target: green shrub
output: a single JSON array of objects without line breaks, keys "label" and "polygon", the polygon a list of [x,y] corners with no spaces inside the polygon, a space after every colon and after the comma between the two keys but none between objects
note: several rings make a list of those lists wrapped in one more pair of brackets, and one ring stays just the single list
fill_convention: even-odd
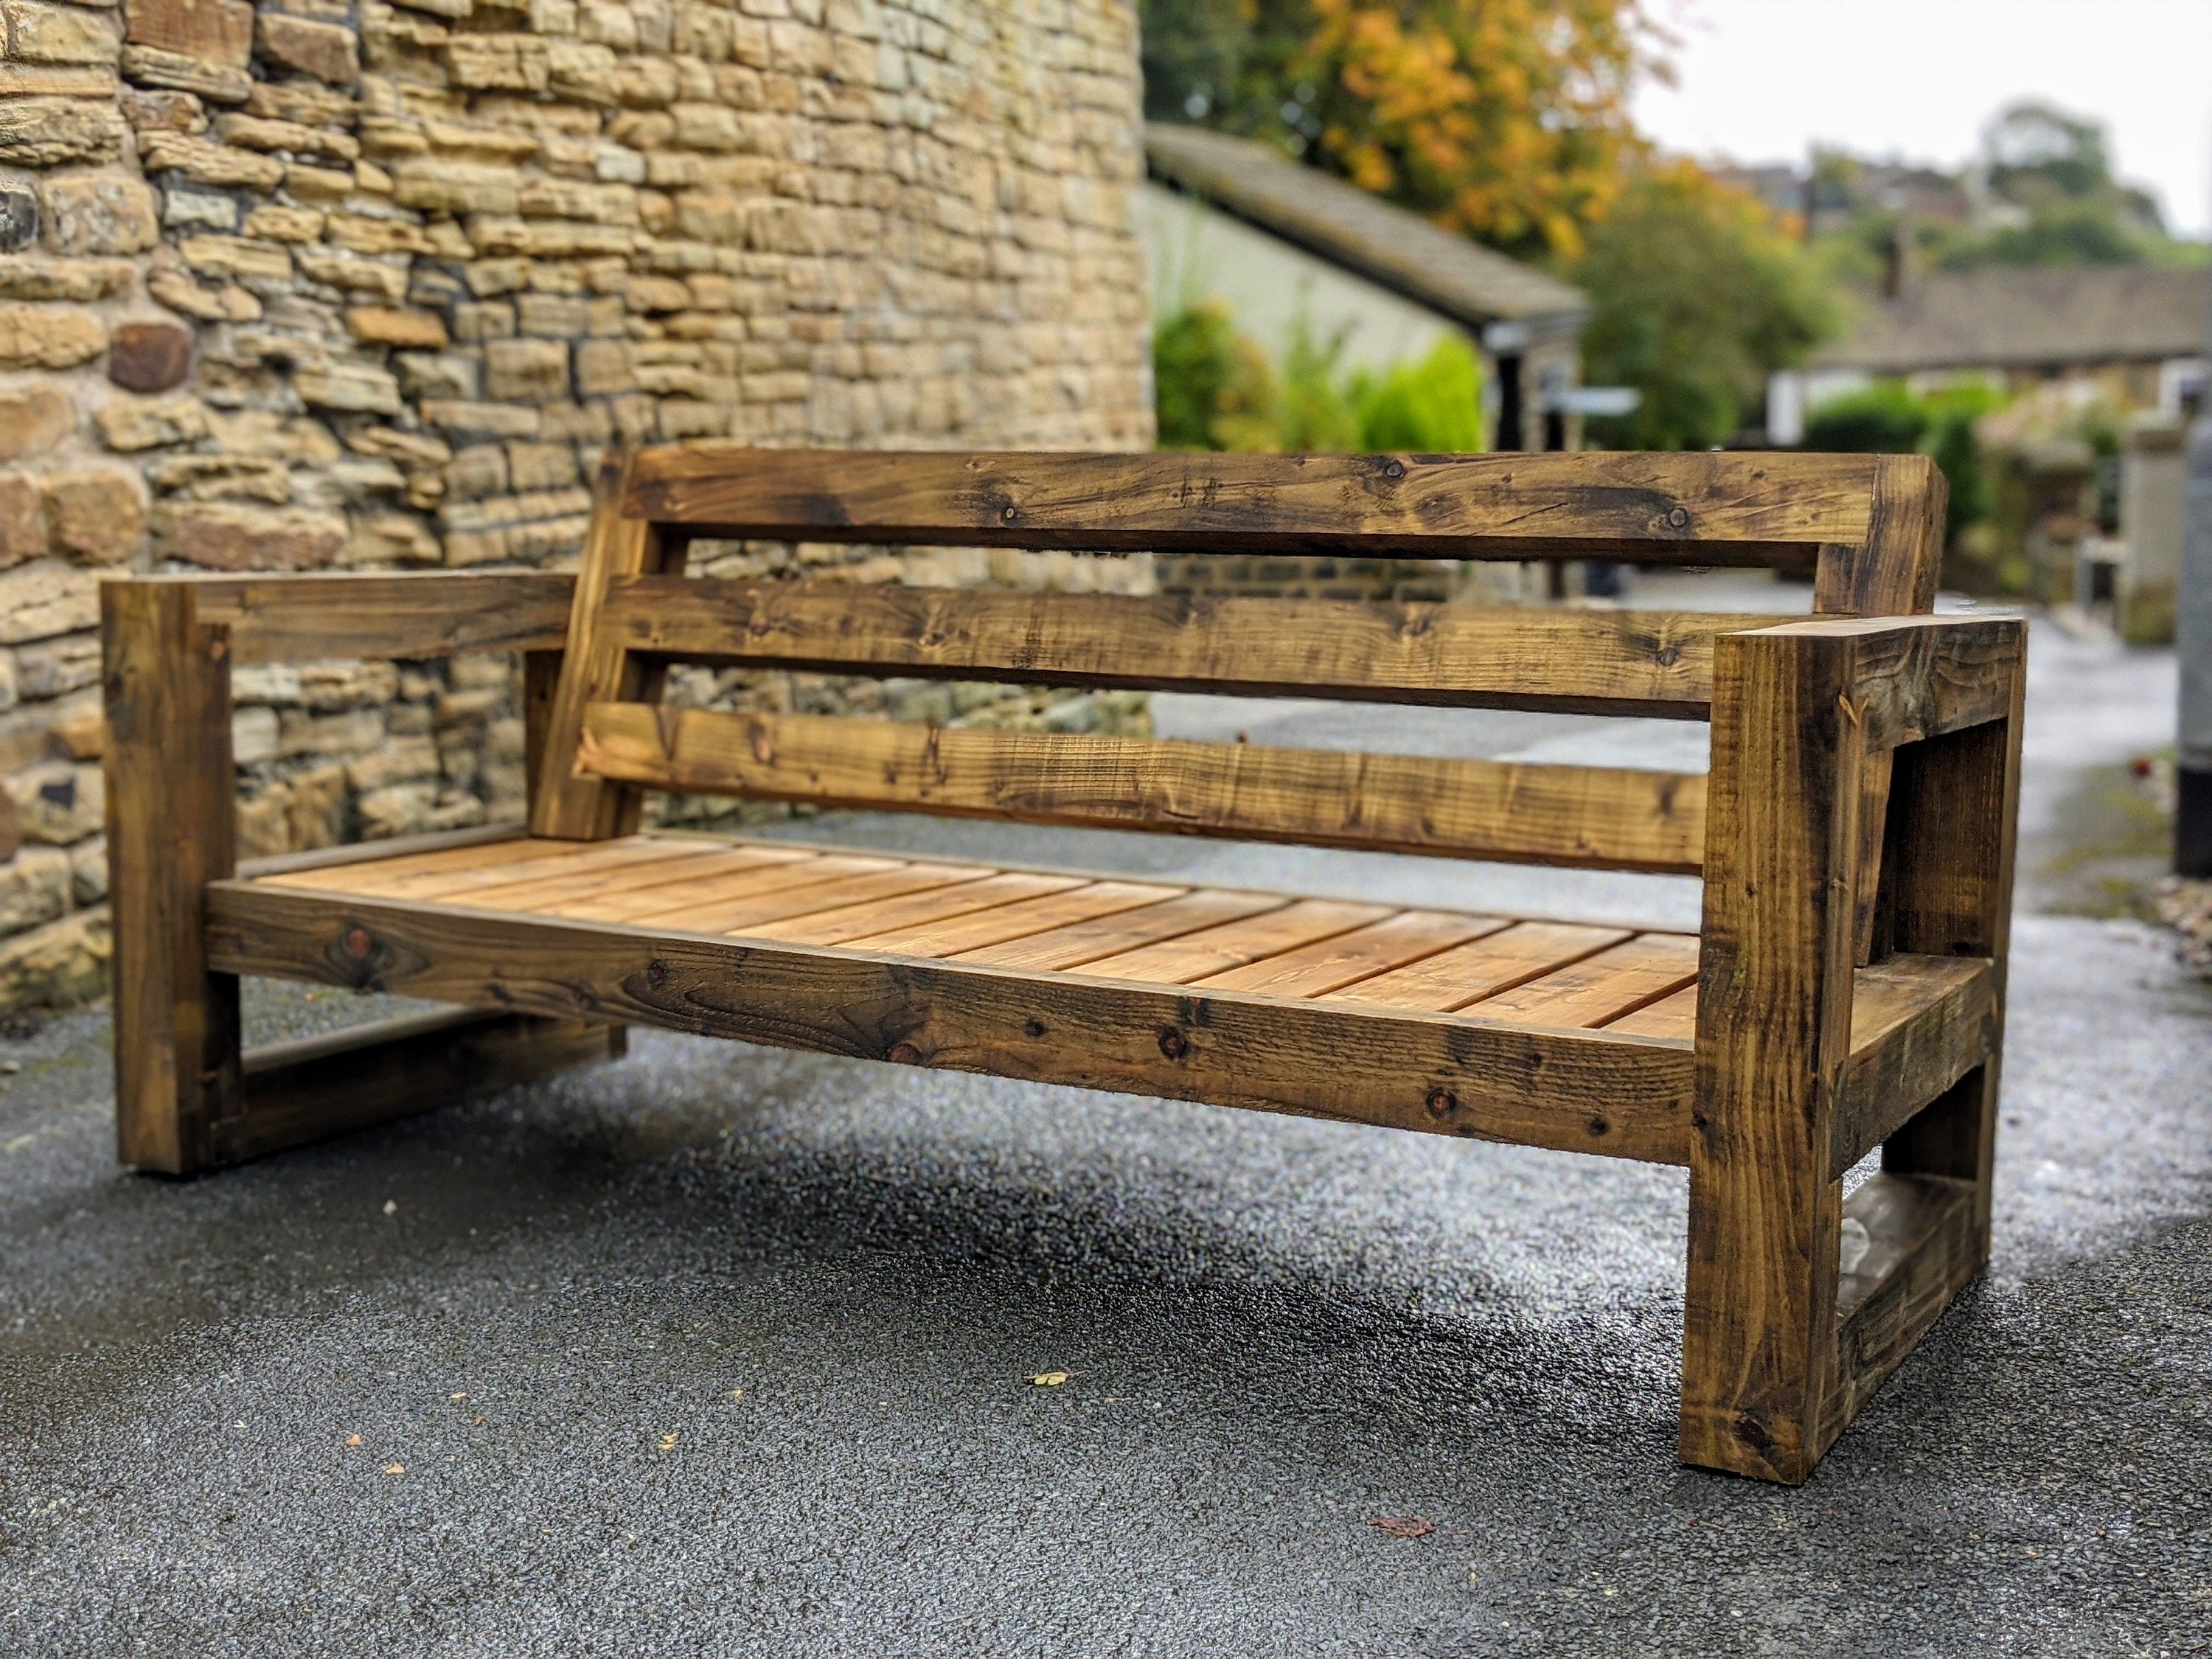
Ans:
[{"label": "green shrub", "polygon": [[1479,452],[1485,447],[1481,362],[1468,342],[1457,335],[1446,335],[1418,362],[1395,364],[1380,377],[1358,376],[1352,392],[1358,405],[1358,444],[1366,452],[1437,453]]},{"label": "green shrub", "polygon": [[1206,300],[1187,307],[1156,326],[1153,341],[1158,443],[1164,449],[1214,450],[1273,448],[1277,395],[1274,374],[1258,343],[1236,329],[1230,307],[1218,300]]},{"label": "green shrub", "polygon": [[1926,454],[1935,460],[1948,487],[1946,545],[1954,545],[1962,532],[1989,519],[1994,508],[1994,489],[1989,463],[1976,435],[1976,422],[2002,404],[2001,394],[1979,383],[1964,383],[1917,397],[1899,381],[1881,382],[1822,404],[1808,416],[1802,447],[1809,451]]}]

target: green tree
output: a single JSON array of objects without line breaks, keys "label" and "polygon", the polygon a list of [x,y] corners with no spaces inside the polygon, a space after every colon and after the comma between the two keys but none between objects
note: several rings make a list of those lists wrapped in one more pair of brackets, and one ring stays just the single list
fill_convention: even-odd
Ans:
[{"label": "green tree", "polygon": [[1352,393],[1358,405],[1360,447],[1369,453],[1449,453],[1478,452],[1484,448],[1481,362],[1468,342],[1458,335],[1446,335],[1419,362],[1395,365],[1381,375],[1356,378]]},{"label": "green tree", "polygon": [[1230,307],[1217,299],[1191,304],[1156,325],[1153,349],[1158,443],[1164,449],[1272,449],[1277,396],[1273,372],[1259,344],[1236,329]]},{"label": "green tree", "polygon": [[1799,362],[1837,326],[1836,307],[1814,264],[1764,205],[1747,192],[1720,184],[1686,161],[1637,169],[1612,214],[1593,231],[1586,253],[1566,266],[1566,275],[1589,294],[1595,311],[1583,339],[1586,379],[1594,383],[1632,385],[1644,395],[1633,415],[1590,422],[1591,435],[1611,446],[1653,449],[1703,448],[1725,442],[1761,404],[1767,375]]}]

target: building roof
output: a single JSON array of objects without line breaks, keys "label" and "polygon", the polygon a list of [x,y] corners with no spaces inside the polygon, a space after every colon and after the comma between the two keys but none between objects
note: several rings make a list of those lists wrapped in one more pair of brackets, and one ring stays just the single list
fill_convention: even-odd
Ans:
[{"label": "building roof", "polygon": [[1540,336],[1576,332],[1589,313],[1589,301],[1579,289],[1437,226],[1332,175],[1290,161],[1262,145],[1207,130],[1150,122],[1145,133],[1151,176],[1477,331],[1493,321],[1521,322]]},{"label": "building roof", "polygon": [[1859,368],[1879,374],[1974,368],[2028,369],[2145,362],[2201,355],[2205,350],[2209,313],[2212,315],[2212,272],[2203,268],[2100,266],[2058,270],[1996,268],[1930,274],[1918,279],[1902,297],[1870,305],[1850,335],[1815,354],[1814,367]]}]

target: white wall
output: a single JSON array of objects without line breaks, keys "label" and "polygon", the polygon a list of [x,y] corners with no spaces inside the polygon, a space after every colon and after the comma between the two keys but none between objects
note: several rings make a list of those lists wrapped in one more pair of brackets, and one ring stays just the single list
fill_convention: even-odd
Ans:
[{"label": "white wall", "polygon": [[1396,362],[1421,357],[1446,333],[1465,333],[1444,317],[1194,199],[1149,181],[1141,187],[1137,216],[1152,283],[1152,313],[1156,322],[1200,300],[1218,297],[1233,307],[1238,326],[1279,357],[1302,307],[1318,341],[1327,341],[1340,327],[1347,331],[1339,366],[1383,368]]}]

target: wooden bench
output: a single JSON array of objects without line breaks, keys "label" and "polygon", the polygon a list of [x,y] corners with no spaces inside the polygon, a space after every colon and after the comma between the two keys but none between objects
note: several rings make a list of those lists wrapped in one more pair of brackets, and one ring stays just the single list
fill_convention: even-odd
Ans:
[{"label": "wooden bench", "polygon": [[[1920,459],[1724,454],[1368,457],[855,454],[673,447],[609,461],[578,577],[524,573],[127,580],[103,588],[120,1157],[146,1170],[193,1172],[621,1052],[623,1022],[851,1055],[1687,1165],[1690,1225],[1679,1453],[1690,1463],[1796,1483],[1986,1259],[2021,715],[2024,633],[2016,620],[1930,617],[1943,509],[1941,477]],[[235,664],[501,648],[525,652],[532,787],[529,826],[234,865],[229,673]],[[645,788],[1702,877],[1698,937],[734,839],[638,834]],[[659,707],[667,663],[1710,719],[1711,775],[1376,756]],[[1814,619],[708,580],[680,573],[696,538],[1522,560],[1591,556],[1650,565],[1783,564],[1814,572]],[[453,1013],[242,1054],[237,984],[246,974],[410,994],[455,1005]],[[1845,1173],[1878,1147],[1881,1166],[1845,1197]]]}]

